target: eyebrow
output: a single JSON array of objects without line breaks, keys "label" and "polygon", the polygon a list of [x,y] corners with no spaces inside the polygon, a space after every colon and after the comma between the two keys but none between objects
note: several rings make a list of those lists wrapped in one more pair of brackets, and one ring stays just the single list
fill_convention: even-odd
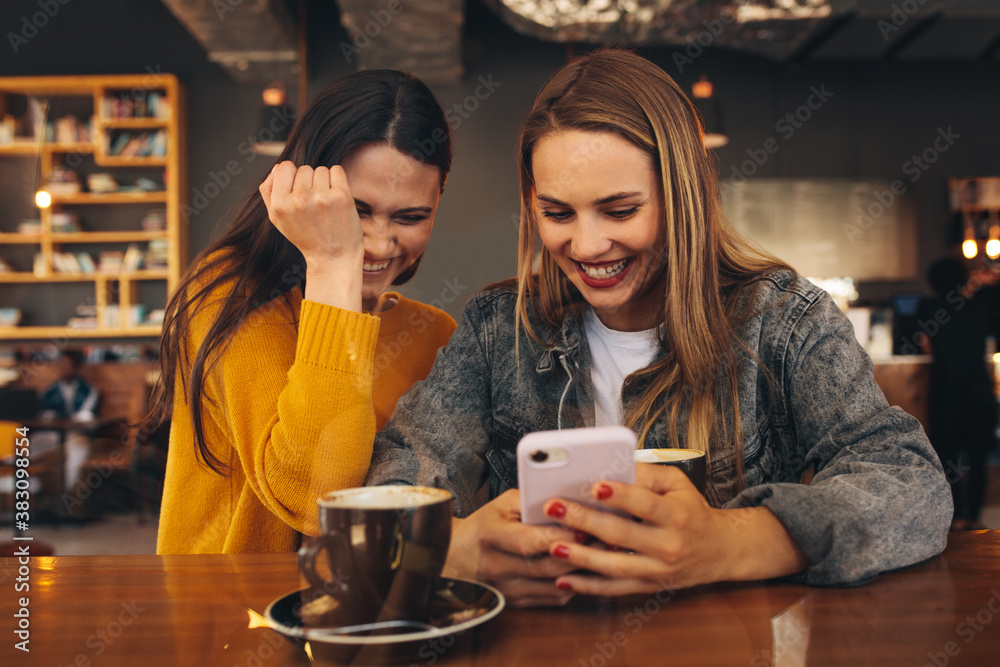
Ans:
[{"label": "eyebrow", "polygon": [[[596,205],[602,205],[637,196],[641,196],[643,193],[636,191],[631,192],[619,192],[600,199],[595,202]],[[567,203],[547,195],[537,194],[536,199],[547,202],[555,205],[569,207]]]},{"label": "eyebrow", "polygon": [[[415,206],[413,207],[406,207],[393,211],[393,215],[413,213],[422,213],[429,214],[433,209],[429,206]],[[372,206],[364,201],[356,198],[354,199],[356,207],[368,209],[372,209]]]}]

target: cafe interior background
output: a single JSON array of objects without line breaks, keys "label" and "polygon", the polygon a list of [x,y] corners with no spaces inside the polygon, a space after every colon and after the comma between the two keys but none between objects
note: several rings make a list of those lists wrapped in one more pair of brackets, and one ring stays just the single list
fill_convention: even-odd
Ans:
[{"label": "cafe interior background", "polygon": [[[737,227],[831,291],[852,320],[890,400],[926,420],[928,357],[921,357],[913,335],[932,326],[914,319],[915,303],[930,290],[924,276],[933,260],[961,254],[963,241],[976,241],[970,267],[988,266],[987,241],[1000,241],[1000,131],[1000,2],[968,0],[744,0],[724,1],[356,0],[17,0],[0,8],[0,175],[0,377],[10,412],[19,387],[39,388],[54,378],[51,360],[64,347],[86,353],[84,375],[100,385],[106,416],[141,418],[149,383],[155,380],[156,316],[166,297],[169,279],[121,280],[77,275],[89,267],[54,265],[64,250],[112,263],[152,257],[156,244],[180,267],[207,244],[241,198],[270,170],[290,110],[264,104],[263,91],[277,81],[293,111],[332,80],[361,67],[411,70],[430,84],[450,117],[456,155],[429,249],[416,278],[401,290],[406,296],[441,307],[459,319],[464,302],[480,288],[515,273],[518,194],[513,154],[518,124],[546,77],[569,57],[603,43],[629,44],[657,63],[698,99],[719,169],[727,213]],[[41,491],[45,523],[32,526],[59,554],[153,552],[159,489],[166,446],[165,430],[145,428],[100,439],[74,488]],[[58,76],[72,89],[86,75],[137,75],[128,85],[102,87],[105,105],[142,97],[147,115],[156,116],[148,96],[172,73],[185,93],[166,100],[170,121],[114,121],[119,113],[102,107],[100,125],[86,128],[89,112],[51,92],[18,96],[16,77]],[[120,178],[163,180],[167,170],[178,183],[176,195],[150,194],[156,205],[96,206],[87,198],[107,171]],[[85,193],[54,194],[47,211],[34,197],[52,183],[59,160],[76,167]],[[136,138],[155,142],[159,127],[177,133],[176,142],[134,162],[114,155]],[[993,452],[985,524],[1000,529],[1000,455]],[[43,149],[57,130],[95,141],[94,148]],[[114,229],[140,230],[75,243],[76,225],[98,231],[106,214]],[[24,118],[34,113],[52,128],[25,151]],[[6,527],[11,519],[9,493],[0,495]],[[102,316],[122,320],[95,322],[95,284]],[[36,265],[41,250],[52,266]]]}]

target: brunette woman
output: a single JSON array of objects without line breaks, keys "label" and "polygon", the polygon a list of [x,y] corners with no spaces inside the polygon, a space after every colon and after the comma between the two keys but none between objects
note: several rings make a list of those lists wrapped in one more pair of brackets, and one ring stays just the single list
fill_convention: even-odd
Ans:
[{"label": "brunette woman", "polygon": [[402,72],[372,70],[346,76],[321,93],[294,128],[277,166],[246,200],[227,233],[200,253],[168,305],[162,341],[163,407],[172,409],[170,444],[158,539],[158,553],[285,551],[297,549],[301,533],[318,534],[316,498],[326,491],[361,485],[366,475],[375,430],[389,417],[399,396],[430,370],[436,350],[445,343],[456,325],[446,313],[387,290],[412,278],[426,247],[451,161],[449,129],[440,106],[424,83]]}]

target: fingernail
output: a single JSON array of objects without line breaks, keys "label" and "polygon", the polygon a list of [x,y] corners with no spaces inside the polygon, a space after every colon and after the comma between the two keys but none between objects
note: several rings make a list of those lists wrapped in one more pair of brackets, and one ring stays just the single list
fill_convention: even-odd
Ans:
[{"label": "fingernail", "polygon": [[561,590],[568,591],[572,591],[572,585],[568,582],[562,581],[557,583],[557,588]]},{"label": "fingernail", "polygon": [[569,549],[566,545],[559,544],[552,551],[552,556],[563,559],[568,559],[570,554]]},{"label": "fingernail", "polygon": [[577,543],[583,544],[589,539],[589,535],[581,531],[575,531],[574,538]]},{"label": "fingernail", "polygon": [[559,519],[563,518],[566,514],[566,507],[560,502],[556,501],[551,504],[547,511],[547,516],[554,518]]},{"label": "fingernail", "polygon": [[597,500],[606,500],[611,497],[613,492],[611,487],[606,484],[602,483],[597,486],[596,495]]}]

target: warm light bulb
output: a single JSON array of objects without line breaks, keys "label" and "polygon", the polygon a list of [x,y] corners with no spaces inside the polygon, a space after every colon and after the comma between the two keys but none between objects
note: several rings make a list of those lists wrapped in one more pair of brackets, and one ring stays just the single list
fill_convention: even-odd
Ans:
[{"label": "warm light bulb", "polygon": [[37,208],[46,208],[50,207],[51,203],[51,195],[47,191],[43,190],[39,190],[36,194],[35,201]]},{"label": "warm light bulb", "polygon": [[998,352],[993,354],[992,359],[994,363],[999,364],[1000,364],[1000,352]]},{"label": "warm light bulb", "polygon": [[962,245],[962,251],[965,258],[970,259],[974,258],[977,255],[978,249],[976,241],[971,239],[966,239]]},{"label": "warm light bulb", "polygon": [[692,97],[705,99],[713,97],[713,85],[708,81],[706,76],[702,75],[699,81],[693,84],[692,89]]},{"label": "warm light bulb", "polygon": [[985,248],[987,256],[992,259],[995,259],[1000,256],[1000,240],[996,239],[991,239],[987,241]]}]

